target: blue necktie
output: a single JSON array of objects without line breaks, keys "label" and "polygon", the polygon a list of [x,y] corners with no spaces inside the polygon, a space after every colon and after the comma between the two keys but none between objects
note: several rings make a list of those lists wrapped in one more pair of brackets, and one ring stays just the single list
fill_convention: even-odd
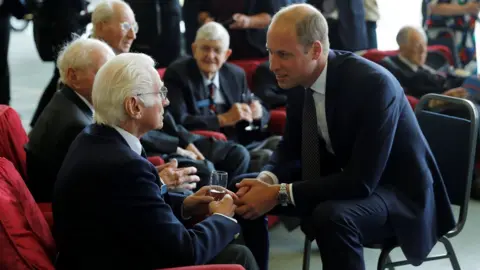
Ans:
[{"label": "blue necktie", "polygon": [[320,164],[319,137],[317,125],[317,121],[315,105],[313,97],[314,92],[310,89],[306,89],[305,93],[302,120],[302,159],[302,177],[304,181],[309,180],[317,179],[320,175]]}]

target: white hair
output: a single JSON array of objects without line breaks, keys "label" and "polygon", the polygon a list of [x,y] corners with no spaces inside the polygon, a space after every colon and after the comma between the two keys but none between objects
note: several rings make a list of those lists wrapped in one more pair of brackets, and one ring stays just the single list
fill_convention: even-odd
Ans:
[{"label": "white hair", "polygon": [[159,101],[155,95],[143,96],[139,96],[139,94],[151,93],[156,86],[159,90],[163,85],[158,73],[155,69],[155,62],[151,57],[145,54],[137,53],[124,53],[116,56],[100,68],[95,77],[92,92],[92,98],[93,106],[95,110],[94,117],[95,122],[99,124],[111,125],[118,125],[127,118],[124,106],[124,102],[128,97],[137,96],[141,100],[146,107],[150,107]]},{"label": "white hair", "polygon": [[413,26],[403,26],[399,31],[396,37],[397,44],[400,46],[403,45],[407,45],[409,42],[409,38],[412,31],[419,33],[423,37],[425,41],[427,41],[427,37],[426,33],[422,28]]},{"label": "white hair", "polygon": [[228,31],[220,24],[212,21],[205,24],[198,29],[196,35],[195,41],[205,40],[212,41],[221,41],[223,50],[227,50],[229,48],[230,38]]},{"label": "white hair", "polygon": [[98,24],[98,23],[111,21],[110,20],[114,17],[115,13],[114,6],[117,5],[122,5],[126,7],[130,8],[129,4],[125,2],[122,0],[104,0],[99,3],[96,6],[92,14],[92,18],[91,21],[93,26],[92,31],[92,36],[95,37],[96,33],[96,28]]},{"label": "white hair", "polygon": [[318,40],[322,44],[323,50],[323,54],[327,55],[330,48],[328,33],[328,25],[326,20],[322,13],[313,6],[309,4],[294,4],[284,7],[274,15],[272,19],[271,24],[277,20],[282,17],[287,17],[292,20],[292,16],[288,14],[292,12],[299,9],[308,10],[307,14],[298,19],[295,18],[299,16],[294,16],[293,19],[295,21],[295,25],[297,38],[298,43],[305,47],[311,46],[314,42]]},{"label": "white hair", "polygon": [[66,84],[67,80],[66,76],[68,69],[82,69],[89,68],[95,61],[99,57],[98,54],[92,52],[101,52],[105,54],[102,54],[107,60],[116,56],[111,47],[104,42],[93,38],[78,37],[78,38],[67,44],[63,48],[60,52],[57,61],[57,66],[59,70],[60,76],[61,81]]}]

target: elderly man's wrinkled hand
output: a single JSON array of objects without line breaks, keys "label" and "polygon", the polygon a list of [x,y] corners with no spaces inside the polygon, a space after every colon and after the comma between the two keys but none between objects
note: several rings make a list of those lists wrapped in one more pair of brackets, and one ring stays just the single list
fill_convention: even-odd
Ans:
[{"label": "elderly man's wrinkled hand", "polygon": [[200,178],[196,175],[197,170],[195,167],[177,168],[167,167],[158,173],[163,182],[171,189],[181,186],[185,188],[193,188],[195,185],[184,185],[184,184],[200,182]]}]

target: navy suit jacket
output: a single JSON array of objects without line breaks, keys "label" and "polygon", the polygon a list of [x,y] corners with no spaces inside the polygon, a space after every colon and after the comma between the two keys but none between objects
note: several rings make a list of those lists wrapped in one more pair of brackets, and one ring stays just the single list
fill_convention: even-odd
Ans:
[{"label": "navy suit jacket", "polygon": [[436,243],[438,238],[454,227],[454,220],[441,175],[431,151],[400,85],[392,74],[379,65],[347,52],[330,51],[328,59],[326,90],[326,114],[328,130],[335,155],[329,155],[323,144],[319,150],[321,157],[321,174],[315,179],[293,181],[300,178],[302,134],[302,110],[304,99],[304,89],[298,88],[288,90],[286,127],[284,136],[270,162],[265,169],[272,172],[278,177],[280,182],[293,182],[293,192],[296,208],[300,211],[311,212],[316,205],[324,201],[362,199],[377,193],[383,199],[389,209],[389,217],[399,243],[410,262],[418,266]]},{"label": "navy suit jacket", "polygon": [[213,215],[189,229],[185,227],[181,215],[181,209],[184,197],[162,192],[160,179],[156,168],[143,157],[134,152],[120,134],[114,129],[105,125],[92,124],[83,130],[72,144],[61,168],[55,186],[53,202],[53,213],[55,225],[54,234],[59,252],[58,265],[67,269],[151,269],[190,265],[205,264],[215,256],[231,241],[241,228],[236,222],[219,215]]},{"label": "navy suit jacket", "polygon": [[[189,130],[194,130],[198,129],[224,132],[230,138],[238,136],[248,136],[248,132],[244,133],[241,125],[246,123],[240,123],[235,130],[232,128],[220,128],[217,115],[211,112],[208,107],[208,90],[204,83],[200,71],[194,58],[190,57],[186,57],[175,62],[167,68],[164,77],[165,84],[168,89],[168,97],[171,103],[167,108],[172,114],[178,124],[182,125]],[[241,68],[233,64],[228,63],[224,63],[219,72],[220,91],[223,95],[225,100],[225,108],[230,109],[233,104],[238,102],[242,102],[242,94],[250,91],[247,85],[245,73]],[[265,107],[263,107],[263,114],[259,125],[263,127],[267,125],[270,117],[269,113]]]}]

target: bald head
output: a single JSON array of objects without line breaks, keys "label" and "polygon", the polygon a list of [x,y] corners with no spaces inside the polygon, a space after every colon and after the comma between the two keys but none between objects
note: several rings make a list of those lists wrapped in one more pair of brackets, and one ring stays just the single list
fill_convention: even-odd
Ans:
[{"label": "bald head", "polygon": [[131,45],[135,39],[138,28],[134,13],[130,7],[126,2],[119,0],[104,0],[98,4],[92,14],[93,32],[93,37],[103,40],[114,49],[117,54],[127,52],[130,50]]},{"label": "bald head", "polygon": [[288,31],[294,31],[296,37],[299,44],[306,47],[312,45],[316,40],[321,42],[324,55],[328,54],[329,47],[328,32],[328,26],[325,18],[316,8],[309,4],[294,4],[283,8],[275,14],[270,25],[269,30],[273,28],[282,28]]},{"label": "bald head", "polygon": [[397,35],[396,40],[399,47],[400,54],[414,64],[421,66],[425,64],[426,57],[427,53],[427,37],[423,29],[411,26],[406,26],[401,28]]}]

